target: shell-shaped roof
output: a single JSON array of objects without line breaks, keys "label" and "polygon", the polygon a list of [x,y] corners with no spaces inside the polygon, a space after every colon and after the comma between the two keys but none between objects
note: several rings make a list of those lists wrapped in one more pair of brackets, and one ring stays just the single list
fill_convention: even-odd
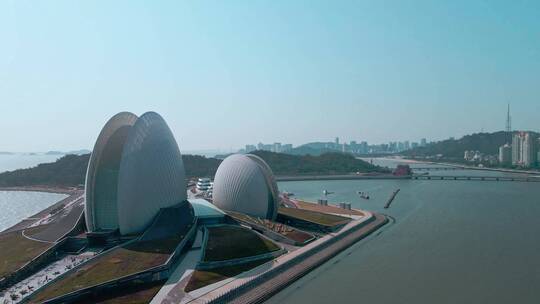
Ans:
[{"label": "shell-shaped roof", "polygon": [[277,186],[271,170],[265,162],[260,158],[254,155],[249,155],[236,154],[228,157],[221,163],[215,175],[213,193],[213,201],[215,205],[224,210],[239,212],[262,218],[273,219],[276,217],[278,205],[278,197]]},{"label": "shell-shaped roof", "polygon": [[186,186],[184,166],[178,145],[171,131],[161,116],[154,112],[147,112],[139,118],[132,113],[122,112],[111,118],[106,124],[99,135],[90,159],[87,173],[85,190],[86,202],[85,214],[88,231],[114,230],[118,229],[122,235],[143,232],[162,208],[169,207],[186,200]]},{"label": "shell-shaped roof", "polygon": [[169,207],[186,200],[186,184],[184,167],[180,151],[174,136],[166,123],[160,115],[154,112],[147,112],[138,119],[130,132],[123,150],[118,181],[118,215],[120,234],[128,234],[142,232],[151,222],[160,208]]},{"label": "shell-shaped roof", "polygon": [[118,225],[116,200],[117,196],[117,183],[122,151],[130,130],[137,120],[137,116],[128,112],[121,112],[112,117],[105,125],[102,129],[97,139],[89,161],[86,178],[85,193],[86,200],[85,211],[85,215],[88,231],[92,231],[106,229],[117,229]]}]

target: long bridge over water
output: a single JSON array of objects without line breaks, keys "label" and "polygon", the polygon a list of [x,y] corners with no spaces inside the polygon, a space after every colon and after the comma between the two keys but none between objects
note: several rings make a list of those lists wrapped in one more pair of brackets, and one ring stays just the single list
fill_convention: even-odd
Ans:
[{"label": "long bridge over water", "polygon": [[452,166],[453,167],[447,166],[449,167],[411,167],[411,170],[416,171],[440,171],[459,170],[473,169],[475,168],[471,168]]},{"label": "long bridge over water", "polygon": [[446,180],[477,181],[503,181],[524,182],[540,182],[540,177],[510,176],[447,176],[425,175],[413,175],[410,179],[417,180]]},{"label": "long bridge over water", "polygon": [[417,175],[405,176],[383,175],[376,175],[372,176],[362,175],[328,175],[306,176],[277,176],[276,180],[281,182],[288,181],[305,181],[328,180],[435,180],[472,181],[484,181],[529,182],[540,182],[540,176],[537,177],[533,176],[492,176],[456,175],[452,176],[436,175]]}]

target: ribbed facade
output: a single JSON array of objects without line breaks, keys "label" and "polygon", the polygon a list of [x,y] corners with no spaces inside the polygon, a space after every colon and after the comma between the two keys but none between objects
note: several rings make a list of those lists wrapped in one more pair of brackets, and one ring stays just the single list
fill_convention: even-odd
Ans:
[{"label": "ribbed facade", "polygon": [[278,194],[277,185],[270,169],[264,161],[255,155],[246,155],[236,154],[228,157],[222,162],[218,169],[214,180],[213,201],[215,205],[224,210],[239,212],[258,217],[270,219],[274,219],[277,213],[278,201]]},{"label": "ribbed facade", "polygon": [[137,120],[137,116],[128,112],[121,112],[110,119],[104,126],[97,139],[92,153],[90,159],[87,171],[85,189],[86,202],[85,209],[85,215],[88,231],[92,231],[112,229],[118,229],[117,196],[118,174],[120,166],[121,155],[130,130]]},{"label": "ribbed facade", "polygon": [[176,141],[171,131],[161,116],[153,112],[148,112],[140,117],[131,130],[123,151],[119,175],[118,194],[119,226],[121,234],[128,234],[140,232],[150,223],[161,207],[170,207],[187,199],[186,188],[185,171],[181,155]]},{"label": "ribbed facade", "polygon": [[184,167],[179,149],[172,133],[165,122],[158,113],[151,112],[145,113],[139,118],[132,113],[122,112],[110,119],[101,132],[97,140],[89,163],[86,180],[86,206],[85,213],[88,232],[119,229],[121,234],[129,234],[142,232],[152,221],[161,208],[172,206],[186,200],[186,187]]}]

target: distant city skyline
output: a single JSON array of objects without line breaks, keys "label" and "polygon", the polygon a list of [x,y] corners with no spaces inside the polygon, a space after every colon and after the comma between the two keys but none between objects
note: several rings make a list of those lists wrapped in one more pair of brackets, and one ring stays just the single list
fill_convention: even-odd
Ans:
[{"label": "distant city skyline", "polygon": [[337,136],[343,141],[359,140],[371,143],[384,143],[407,140],[458,138],[471,133],[505,130],[507,103],[511,104],[513,129],[538,131],[540,112],[540,38],[540,2],[460,1],[408,2],[317,1],[271,2],[165,2],[99,1],[85,2],[57,1],[54,6],[44,2],[8,1],[0,3],[0,34],[3,38],[0,50],[0,151],[35,151],[91,149],[101,127],[111,115],[120,111],[130,111],[138,115],[148,111],[158,111],[167,121],[183,151],[204,150],[232,151],[244,147],[245,143],[278,142],[295,144],[331,140]]}]

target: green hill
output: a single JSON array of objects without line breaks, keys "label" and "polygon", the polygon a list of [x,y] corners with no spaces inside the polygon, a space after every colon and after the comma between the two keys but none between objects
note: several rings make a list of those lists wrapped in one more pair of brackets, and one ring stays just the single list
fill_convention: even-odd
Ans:
[{"label": "green hill", "polygon": [[[83,155],[67,155],[58,159],[56,162],[41,164],[35,167],[26,169],[22,169],[0,173],[0,187],[28,186],[35,185],[64,186],[76,186],[84,184],[87,167],[90,154]],[[202,176],[213,176],[222,160],[195,155],[182,155],[187,177]]]},{"label": "green hill", "polygon": [[403,152],[406,156],[415,157],[423,157],[441,154],[445,158],[463,158],[464,151],[468,150],[479,151],[485,154],[489,154],[493,155],[498,154],[498,148],[511,140],[506,132],[500,131],[501,132],[489,133],[479,133],[465,136],[459,139],[450,139],[430,144],[424,147],[420,147]]},{"label": "green hill", "polygon": [[84,183],[85,176],[89,158],[89,154],[79,156],[75,155],[67,155],[60,158],[55,162],[40,164],[32,168],[22,169],[0,173],[0,186],[3,187],[24,186],[39,185],[64,186],[76,186]]},{"label": "green hill", "polygon": [[182,155],[184,165],[186,172],[186,177],[190,178],[195,177],[199,177],[214,176],[215,173],[222,160],[214,158],[208,158],[203,156],[197,155]]},{"label": "green hill", "polygon": [[350,154],[342,153],[326,153],[319,156],[307,155],[300,156],[264,151],[256,151],[252,153],[257,155],[266,161],[273,171],[275,175],[325,175],[348,174],[356,172],[360,172],[364,173],[371,172],[386,172],[386,169],[370,164],[362,160],[356,158]]},{"label": "green hill", "polygon": [[[386,172],[386,169],[372,165],[364,161],[354,158],[351,154],[337,153],[328,153],[318,156],[306,155],[302,156],[260,151],[255,151],[254,153],[266,161],[276,175],[320,175],[347,174],[357,172]],[[89,154],[83,155],[67,155],[52,163],[41,164],[35,167],[0,173],[0,187],[26,186],[37,185],[62,186],[76,186],[84,184],[86,171],[89,158]],[[187,177],[213,176],[222,160],[196,155],[182,155]]]}]

